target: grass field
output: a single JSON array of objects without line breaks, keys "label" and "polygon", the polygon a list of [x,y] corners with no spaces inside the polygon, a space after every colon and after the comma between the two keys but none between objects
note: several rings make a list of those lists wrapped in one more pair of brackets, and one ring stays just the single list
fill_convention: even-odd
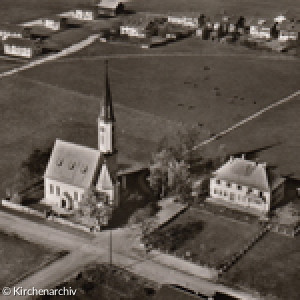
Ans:
[{"label": "grass field", "polygon": [[224,275],[225,279],[232,284],[240,285],[257,290],[264,295],[268,295],[272,294],[281,299],[298,300],[300,295],[298,286],[299,284],[300,260],[300,252],[299,254],[300,241],[299,237],[294,238],[284,237],[274,233],[270,233],[263,239],[236,264],[228,273]]},{"label": "grass field", "polygon": [[46,16],[65,11],[75,6],[86,3],[90,3],[94,0],[17,0],[13,1],[7,0],[1,0],[0,5],[0,13],[1,23],[9,23],[16,24],[27,21],[33,20],[40,17]]},{"label": "grass field", "polygon": [[[252,224],[238,223],[229,219],[224,218],[220,216],[210,214],[194,209],[190,209],[161,230],[164,232],[171,231],[173,227],[180,228],[184,231],[183,240],[177,240],[176,242],[180,246],[175,250],[177,255],[182,256],[189,252],[193,260],[209,266],[216,267],[241,249],[259,230],[259,226],[256,224]],[[198,225],[202,227],[189,235],[187,231],[192,227]],[[171,239],[168,236],[166,240]],[[186,231],[184,229],[186,225]]]},{"label": "grass field", "polygon": [[[58,288],[66,287],[68,290],[71,286],[73,290],[77,290],[76,296],[71,296],[71,300],[116,300],[125,299],[142,300],[153,299],[153,296],[158,288],[157,285],[133,274],[128,271],[119,268],[115,266],[101,265],[92,265],[94,266],[87,267],[75,278],[73,278],[62,284]],[[43,296],[36,298],[39,300],[47,300],[48,296]],[[51,296],[51,299],[56,300],[62,299],[60,296]]]},{"label": "grass field", "polygon": [[44,248],[44,247],[25,241],[18,237],[10,235],[5,234],[0,231],[0,288],[8,285],[14,280],[15,280],[24,274],[30,271],[36,269],[40,265],[51,258],[53,254],[50,250]]},{"label": "grass field", "polygon": [[275,14],[289,10],[293,12],[300,12],[300,8],[297,0],[276,0],[278,1],[268,0],[261,1],[255,0],[213,0],[215,1],[207,0],[167,0],[163,1],[159,0],[134,0],[129,4],[138,11],[173,12],[171,11],[180,12],[193,12],[197,11],[209,15],[222,12],[224,9],[227,13],[246,15],[251,15],[272,16]]},{"label": "grass field", "polygon": [[[114,102],[132,112],[123,119],[121,114],[118,120],[119,130],[124,130],[127,134],[152,141],[157,142],[165,130],[161,131],[167,121],[171,124],[180,123],[198,124],[213,133],[226,128],[245,117],[274,102],[290,94],[299,88],[298,81],[300,74],[297,61],[264,59],[256,59],[244,57],[190,56],[176,57],[140,57],[120,59],[114,59],[110,61],[110,73]],[[267,148],[261,154],[261,158],[275,165],[279,166],[281,171],[300,177],[300,159],[297,155],[300,144],[296,129],[299,123],[297,112],[299,108],[299,99],[294,100],[265,114],[263,118],[259,118],[242,127],[219,141],[217,143],[225,143],[229,153],[252,152],[260,148]],[[102,89],[103,57],[84,57],[60,61],[42,66],[23,73],[21,76],[84,94],[99,97]],[[282,157],[282,151],[286,151],[290,155]],[[139,118],[145,112],[147,118]],[[108,47],[102,51],[112,49]]]}]

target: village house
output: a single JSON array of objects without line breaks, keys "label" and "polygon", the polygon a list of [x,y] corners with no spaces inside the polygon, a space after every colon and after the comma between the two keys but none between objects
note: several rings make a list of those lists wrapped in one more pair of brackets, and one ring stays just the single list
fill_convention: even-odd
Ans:
[{"label": "village house", "polygon": [[78,208],[78,204],[82,199],[84,194],[88,189],[95,188],[97,192],[102,193],[106,198],[107,204],[115,207],[119,205],[119,190],[120,186],[117,177],[117,155],[115,131],[115,120],[107,70],[106,66],[105,89],[98,119],[98,149],[94,149],[58,139],[56,141],[46,170],[44,176],[44,198],[43,202],[55,208],[66,210],[72,210]]},{"label": "village house", "polygon": [[230,16],[228,19],[227,24],[228,22],[228,33],[234,34],[235,33],[243,33],[244,28],[245,24],[245,18],[242,16]]},{"label": "village house", "polygon": [[257,19],[259,20],[251,20],[251,22],[249,25],[249,34],[252,38],[269,40],[273,38],[277,38],[277,34],[276,25],[274,21],[262,19]]},{"label": "village house", "polygon": [[300,37],[300,23],[295,23],[287,21],[285,21],[283,22],[277,26],[277,28],[279,32],[278,39],[281,43],[282,42],[295,41],[293,42],[299,41]]},{"label": "village house", "polygon": [[159,18],[153,17],[149,17],[147,18],[139,18],[141,19],[134,18],[130,18],[125,21],[120,27],[120,35],[124,35],[129,37],[138,38],[148,38],[158,33],[158,25],[164,21]]},{"label": "village house", "polygon": [[256,214],[266,214],[278,203],[283,200],[284,194],[284,179],[278,176],[267,167],[265,163],[259,163],[248,160],[247,161],[243,155],[241,158],[235,158],[231,157],[226,163],[213,173],[214,176],[210,179],[210,196],[209,200],[219,203],[223,205],[228,205],[238,209],[240,208]]},{"label": "village house", "polygon": [[222,14],[218,14],[214,16],[212,20],[212,29],[211,38],[213,39],[217,38],[217,39],[221,38],[227,34],[228,30],[228,24],[229,16],[227,16]]},{"label": "village house", "polygon": [[98,12],[98,8],[93,6],[88,6],[90,7],[83,7],[77,8],[69,12],[68,16],[71,18],[82,21],[90,21],[94,20],[99,16]]},{"label": "village house", "polygon": [[187,15],[173,14],[172,15],[168,15],[167,21],[169,24],[178,25],[194,29],[198,28],[200,25],[200,14],[191,14]]},{"label": "village house", "polygon": [[5,40],[9,38],[28,38],[30,35],[30,29],[28,28],[23,28],[22,26],[7,24],[3,24],[5,25],[0,25],[0,38],[1,40]]},{"label": "village house", "polygon": [[41,26],[42,26],[48,29],[55,31],[57,31],[65,29],[67,26],[67,18],[58,16],[54,16],[50,17],[46,17],[41,20]]},{"label": "village house", "polygon": [[32,40],[28,39],[14,38],[7,38],[3,43],[4,50],[4,54],[14,56],[22,57],[27,58],[31,58],[36,56],[41,53],[42,53],[42,45],[40,41]]},{"label": "village house", "polygon": [[103,0],[99,3],[97,4],[98,10],[98,14],[101,16],[106,16],[113,17],[123,12],[124,10],[124,4],[121,2],[117,0]]},{"label": "village house", "polygon": [[213,30],[213,22],[210,18],[206,17],[204,17],[201,22],[201,24],[199,28],[197,28],[195,33],[196,35],[197,36],[205,40],[210,38],[210,35]]}]

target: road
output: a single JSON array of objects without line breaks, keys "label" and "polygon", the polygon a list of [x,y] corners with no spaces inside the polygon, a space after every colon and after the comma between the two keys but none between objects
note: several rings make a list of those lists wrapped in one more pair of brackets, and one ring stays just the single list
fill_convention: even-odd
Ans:
[{"label": "road", "polygon": [[[14,287],[30,288],[35,287],[36,289],[51,288],[64,281],[77,272],[85,265],[96,262],[101,263],[109,261],[109,232],[105,231],[100,233],[92,240],[69,233],[64,232],[57,229],[40,224],[36,224],[28,220],[0,211],[0,226],[1,230],[15,233],[29,240],[44,244],[58,250],[63,249],[71,251],[70,254],[27,278]],[[257,299],[257,297],[247,293],[229,288],[224,286],[190,274],[179,269],[175,269],[154,260],[152,254],[147,254],[143,251],[135,250],[136,238],[136,232],[131,229],[118,229],[113,231],[113,263],[129,270],[136,274],[155,281],[159,283],[175,283],[209,294],[213,294],[216,290],[225,292],[242,299],[248,300]],[[26,299],[26,297],[0,296],[0,299]]]}]

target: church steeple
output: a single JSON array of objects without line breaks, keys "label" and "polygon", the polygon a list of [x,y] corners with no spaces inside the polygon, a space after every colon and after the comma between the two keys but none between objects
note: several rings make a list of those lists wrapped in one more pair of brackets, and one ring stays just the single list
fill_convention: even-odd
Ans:
[{"label": "church steeple", "polygon": [[100,112],[98,119],[98,149],[104,154],[111,154],[116,152],[115,133],[115,120],[112,102],[112,97],[110,87],[108,72],[108,63],[106,60],[105,64],[104,85],[104,89],[101,103]]},{"label": "church steeple", "polygon": [[108,71],[108,63],[109,62],[105,61],[105,81],[103,97],[100,109],[100,113],[99,118],[100,118],[105,122],[113,122],[115,121],[113,107],[112,102],[112,98],[111,94],[109,78]]}]

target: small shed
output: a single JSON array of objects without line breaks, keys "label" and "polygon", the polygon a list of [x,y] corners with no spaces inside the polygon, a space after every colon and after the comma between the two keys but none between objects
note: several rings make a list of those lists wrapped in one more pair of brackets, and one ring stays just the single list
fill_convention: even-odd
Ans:
[{"label": "small shed", "polygon": [[0,25],[0,38],[1,40],[5,40],[9,38],[25,38],[29,37],[30,33],[28,32],[30,31],[29,28],[25,28],[21,26],[17,25],[7,24],[4,24]]},{"label": "small shed", "polygon": [[41,20],[41,25],[46,28],[55,31],[57,31],[65,29],[67,26],[67,18],[56,15],[53,16],[47,17],[46,17]]},{"label": "small shed", "polygon": [[14,38],[9,38],[4,41],[3,46],[4,44],[4,54],[14,56],[22,57],[27,58],[31,58],[36,56],[42,52],[42,45],[40,41],[32,40],[28,39]]},{"label": "small shed", "polygon": [[101,2],[97,4],[98,10],[98,14],[101,16],[106,16],[113,17],[123,12],[125,7],[123,3],[117,0],[102,0]]}]

